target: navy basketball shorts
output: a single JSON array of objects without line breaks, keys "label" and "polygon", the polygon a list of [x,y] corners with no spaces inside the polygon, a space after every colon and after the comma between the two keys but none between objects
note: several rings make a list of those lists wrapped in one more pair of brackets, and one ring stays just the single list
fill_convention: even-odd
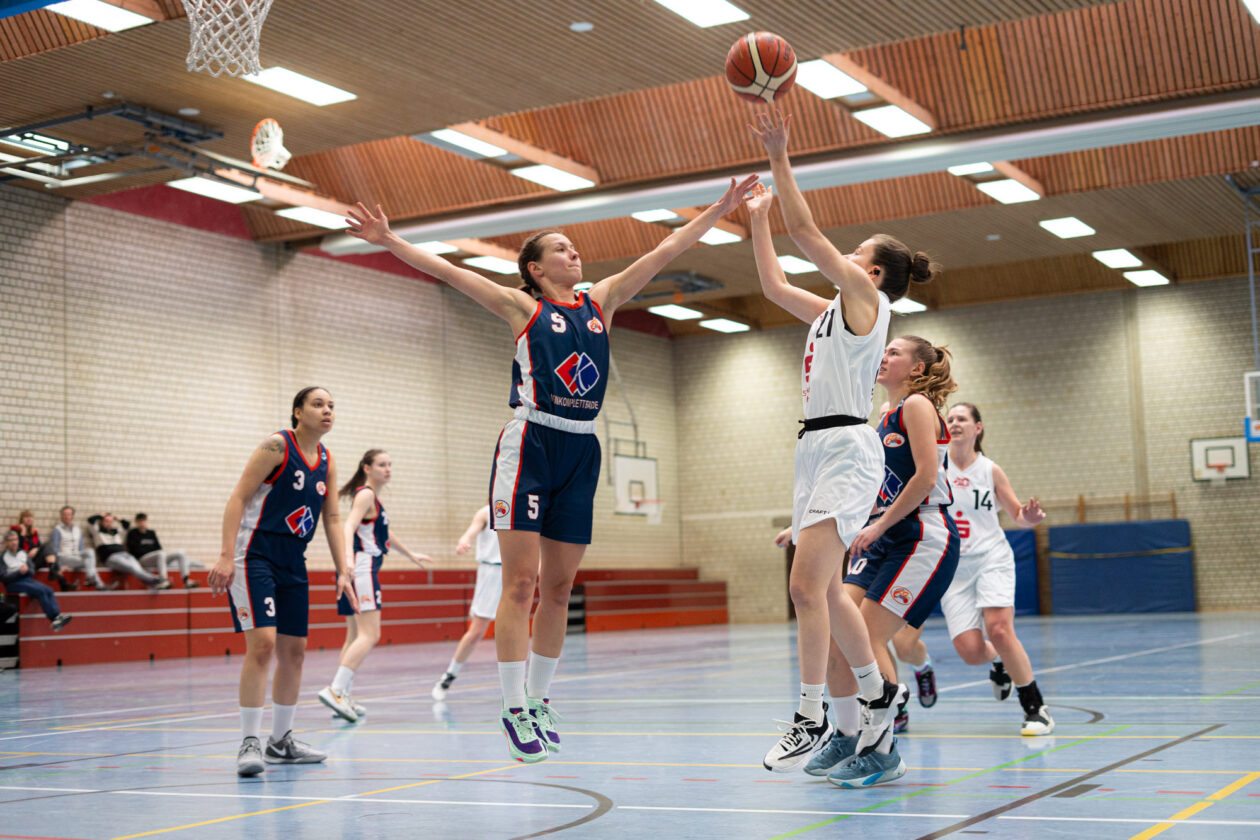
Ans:
[{"label": "navy basketball shorts", "polygon": [[563,431],[514,417],[508,422],[500,436],[494,459],[489,498],[493,529],[497,531],[513,530],[538,532],[541,536],[561,542],[586,545],[591,541],[594,497],[597,487],[601,458],[601,451],[597,435]]},{"label": "navy basketball shorts", "polygon": [[[379,575],[383,562],[383,556],[374,556],[364,552],[356,552],[352,574],[352,581],[359,605],[359,613],[382,609]],[[348,597],[343,594],[338,599],[338,614],[344,616],[354,615],[355,611]]]},{"label": "navy basketball shorts", "polygon": [[960,542],[956,524],[941,505],[919,509],[894,525],[860,557],[850,560],[844,583],[857,585],[864,589],[867,597],[904,619],[911,627],[920,628],[951,584],[958,563]]},{"label": "navy basketball shorts", "polygon": [[274,626],[279,634],[306,638],[308,634],[309,600],[309,585],[304,554],[307,542],[291,536],[255,531],[245,555],[235,559],[235,575],[229,590],[229,601],[236,632]]}]

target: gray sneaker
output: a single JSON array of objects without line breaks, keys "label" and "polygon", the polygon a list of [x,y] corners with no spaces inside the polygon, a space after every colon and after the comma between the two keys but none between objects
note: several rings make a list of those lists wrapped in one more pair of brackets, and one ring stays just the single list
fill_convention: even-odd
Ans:
[{"label": "gray sneaker", "polygon": [[53,632],[58,632],[73,619],[70,614],[60,613],[57,617],[52,620],[51,624]]},{"label": "gray sneaker", "polygon": [[875,752],[864,755],[855,755],[841,763],[827,778],[831,783],[844,788],[859,788],[872,786],[893,781],[905,775],[906,767],[897,750],[895,738],[890,752],[886,754]]},{"label": "gray sneaker", "polygon": [[350,702],[348,693],[340,694],[335,693],[331,686],[328,686],[318,692],[317,698],[325,705],[332,709],[334,713],[349,722],[357,722],[357,715]]},{"label": "gray sneaker", "polygon": [[823,749],[814,754],[804,768],[805,773],[815,776],[827,776],[834,770],[846,759],[854,755],[856,751],[857,736],[846,736],[837,730]]},{"label": "gray sneaker", "polygon": [[318,763],[326,760],[327,754],[295,739],[289,731],[278,742],[269,736],[266,748],[263,754],[263,760],[270,764],[299,764]]},{"label": "gray sneaker", "polygon": [[245,777],[255,776],[263,771],[265,767],[260,740],[256,737],[251,736],[244,738],[238,753],[237,770],[238,776]]}]

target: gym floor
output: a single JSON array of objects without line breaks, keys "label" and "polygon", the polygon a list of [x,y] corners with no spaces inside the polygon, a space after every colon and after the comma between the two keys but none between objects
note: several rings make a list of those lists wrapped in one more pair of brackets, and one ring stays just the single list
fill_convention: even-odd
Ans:
[{"label": "gym floor", "polygon": [[528,768],[509,759],[497,724],[498,690],[492,642],[481,644],[441,705],[428,696],[454,645],[391,646],[375,650],[356,679],[355,696],[370,712],[359,724],[339,724],[313,697],[336,669],[336,651],[309,651],[297,735],[330,753],[326,765],[274,766],[258,777],[238,780],[233,769],[239,737],[235,692],[239,661],[208,659],[36,669],[0,673],[0,838],[39,838],[456,836],[464,838],[752,838],[823,837],[854,829],[889,839],[973,835],[995,838],[1256,838],[1260,827],[1260,612],[1089,617],[1034,617],[1015,620],[1058,728],[1049,737],[1023,738],[1017,699],[995,703],[983,668],[968,668],[954,655],[939,619],[923,634],[935,661],[941,700],[929,710],[911,700],[911,726],[898,743],[909,771],[900,781],[864,790],[843,790],[802,773],[770,774],[760,760],[779,733],[773,719],[792,717],[797,689],[794,628],[790,625],[718,626],[570,636],[553,691],[553,703],[562,716],[563,752]]}]

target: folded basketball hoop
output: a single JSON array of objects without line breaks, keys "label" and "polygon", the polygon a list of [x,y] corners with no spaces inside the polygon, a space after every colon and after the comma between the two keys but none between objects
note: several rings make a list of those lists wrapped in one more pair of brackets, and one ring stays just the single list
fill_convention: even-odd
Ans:
[{"label": "folded basketball hoop", "polygon": [[252,163],[255,167],[281,170],[291,157],[291,153],[282,145],[283,131],[275,119],[265,118],[255,126],[251,138]]},{"label": "folded basketball hoop", "polygon": [[259,44],[261,29],[273,0],[181,0],[190,23],[190,48],[187,58],[187,70],[192,71],[205,70],[215,77],[224,74],[236,77],[262,72],[259,62]]}]

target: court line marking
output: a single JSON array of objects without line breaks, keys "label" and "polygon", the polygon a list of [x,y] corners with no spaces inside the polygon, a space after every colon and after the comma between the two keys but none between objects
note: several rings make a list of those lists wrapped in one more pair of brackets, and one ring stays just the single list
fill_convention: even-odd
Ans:
[{"label": "court line marking", "polygon": [[1149,840],[1173,827],[1188,817],[1201,812],[1234,793],[1243,787],[1260,778],[1260,771],[1247,774],[1221,789],[1209,795],[1205,799],[1186,808],[1176,814],[1169,820],[1160,822],[1133,836],[1130,840]]},{"label": "court line marking", "polygon": [[1205,702],[1215,700],[1222,699],[1246,690],[1260,686],[1260,682],[1255,682],[1220,694],[1202,698],[1201,702]]},{"label": "court line marking", "polygon": [[[358,799],[371,794],[349,794],[334,798],[313,796],[255,794],[243,793],[219,793],[172,791],[155,791],[120,789],[89,789],[18,786],[0,786],[0,790],[15,790],[39,792],[83,793],[197,798],[247,799],[269,801],[371,803],[456,805],[463,806],[530,807],[561,809],[580,809],[589,810],[590,804],[535,803],[474,800],[441,800],[386,798]],[[448,777],[430,781],[447,781]]]}]

